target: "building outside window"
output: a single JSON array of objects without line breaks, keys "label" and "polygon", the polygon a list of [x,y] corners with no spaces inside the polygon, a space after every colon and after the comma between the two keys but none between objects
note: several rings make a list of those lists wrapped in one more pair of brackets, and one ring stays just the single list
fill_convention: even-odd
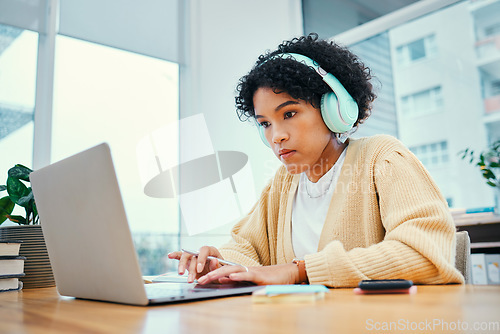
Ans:
[{"label": "building outside window", "polygon": [[482,66],[475,46],[476,38],[472,32],[484,32],[484,26],[491,26],[500,16],[492,13],[498,12],[499,1],[463,1],[391,29],[390,34],[394,58],[394,79],[396,100],[400,102],[398,108],[398,122],[400,138],[411,149],[427,168],[447,199],[449,204],[460,208],[481,207],[494,205],[494,192],[484,183],[478,169],[460,158],[460,152],[467,148],[482,151],[491,139],[492,135],[483,117],[485,113],[484,89],[490,86],[489,82],[498,74],[489,56],[484,59],[486,66]]},{"label": "building outside window", "polygon": [[491,95],[493,96],[500,95],[500,80],[496,80],[491,82]]},{"label": "building outside window", "polygon": [[428,89],[409,95],[403,96],[401,99],[401,110],[403,115],[416,116],[437,112],[442,108],[443,104],[443,100],[441,91],[441,87],[433,87],[435,88]]},{"label": "building outside window", "polygon": [[[461,159],[460,152],[468,148],[478,151],[484,150],[490,142],[500,139],[500,96],[497,83],[500,77],[500,52],[496,25],[500,25],[500,1],[478,0],[474,1],[461,1],[396,25],[389,24],[390,20],[386,20],[389,27],[386,31],[381,30],[375,34],[366,26],[331,38],[349,46],[372,71],[377,95],[384,100],[374,103],[373,113],[354,136],[381,133],[396,135],[425,165],[451,207],[460,208],[494,206],[494,191],[487,186],[476,167]],[[384,44],[378,43],[379,49],[374,49],[374,41],[384,40]],[[395,117],[390,117],[389,110],[396,110]],[[383,125],[373,122],[378,118]],[[384,47],[390,51],[385,53]]]},{"label": "building outside window", "polygon": [[489,37],[490,36],[495,36],[500,34],[500,23],[495,23],[485,28],[485,35]]},{"label": "building outside window", "polygon": [[426,59],[432,58],[436,56],[438,51],[437,50],[435,35],[433,34],[417,40],[416,40],[404,45],[397,47],[397,60],[400,65],[408,65],[412,63]]},{"label": "building outside window", "polygon": [[411,147],[408,147],[426,167],[430,170],[441,167],[446,167],[449,162],[449,157],[448,146],[446,141],[442,141],[429,144]]}]

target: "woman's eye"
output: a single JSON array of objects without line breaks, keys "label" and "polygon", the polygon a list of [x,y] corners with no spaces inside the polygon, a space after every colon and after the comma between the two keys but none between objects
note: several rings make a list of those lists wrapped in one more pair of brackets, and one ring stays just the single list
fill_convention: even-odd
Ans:
[{"label": "woman's eye", "polygon": [[285,111],[284,116],[285,119],[293,117],[296,113],[295,111],[288,111],[290,112],[286,112]]},{"label": "woman's eye", "polygon": [[265,121],[261,122],[258,124],[264,128],[266,128],[270,125],[269,122]]}]

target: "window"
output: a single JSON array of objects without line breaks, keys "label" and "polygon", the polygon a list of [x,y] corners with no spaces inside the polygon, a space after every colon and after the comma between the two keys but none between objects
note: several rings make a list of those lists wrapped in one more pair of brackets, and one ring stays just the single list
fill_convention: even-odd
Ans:
[{"label": "window", "polygon": [[500,80],[496,80],[491,82],[491,96],[495,96],[500,95]]},{"label": "window", "polygon": [[434,34],[401,46],[397,48],[397,60],[400,65],[406,65],[422,60],[431,58],[436,56],[437,52],[437,48],[435,40],[435,36]]},{"label": "window", "polygon": [[[75,39],[58,35],[57,40],[55,69],[52,152],[52,160],[56,161],[105,141],[110,145],[127,215],[140,261],[142,271],[144,275],[158,274],[167,271],[167,265],[166,254],[178,248],[179,215],[177,202],[173,200],[152,198],[145,195],[139,174],[136,150],[139,141],[162,125],[178,119],[178,64]],[[180,145],[175,141],[163,143],[168,146]]]},{"label": "window", "polygon": [[0,163],[0,184],[4,184],[7,174],[7,170],[17,164],[22,164],[32,168],[33,140],[33,118],[35,102],[35,95],[38,37],[37,33],[0,24],[0,150],[1,154]]},{"label": "window", "polygon": [[418,116],[431,113],[439,111],[443,104],[443,98],[441,92],[441,87],[437,87],[425,90],[414,94],[403,96],[401,99],[401,110],[403,115]]},{"label": "window", "polygon": [[500,23],[496,23],[492,25],[485,28],[485,35],[486,37],[495,36],[500,34]]},{"label": "window", "polygon": [[[391,54],[389,33],[385,32],[351,47],[352,51],[363,60],[365,64],[369,67],[376,79],[373,81],[377,87],[376,90],[377,97],[373,103],[372,114],[362,126],[355,132],[355,136],[368,136],[383,133],[397,137],[398,131],[397,111],[394,90],[394,77]],[[382,82],[382,89],[378,89],[380,85],[377,84]]]},{"label": "window", "polygon": [[410,147],[410,149],[425,166],[429,169],[440,167],[444,167],[449,161],[448,145],[446,141],[439,142],[418,146]]},{"label": "window", "polygon": [[[484,26],[493,27],[494,23],[500,23],[500,18],[493,14],[500,6],[500,1],[460,1],[411,19],[404,19],[395,13],[393,19],[386,17],[387,29],[373,25],[356,28],[332,39],[349,46],[372,71],[377,95],[370,118],[359,127],[358,134],[370,132],[393,134],[392,127],[396,127],[395,135],[423,162],[445,197],[450,199],[449,203],[456,207],[470,208],[494,205],[494,194],[485,183],[479,170],[460,158],[459,152],[469,148],[478,152],[485,149],[488,142],[497,137],[500,122],[497,115],[498,100],[484,99],[498,91],[494,82],[498,81],[499,55],[498,49],[487,59],[478,57],[475,51],[480,47],[471,31],[484,31]],[[387,111],[392,109],[397,110],[393,118]],[[375,40],[383,43],[379,43],[378,48],[374,49]],[[484,118],[486,109],[491,112]]]}]

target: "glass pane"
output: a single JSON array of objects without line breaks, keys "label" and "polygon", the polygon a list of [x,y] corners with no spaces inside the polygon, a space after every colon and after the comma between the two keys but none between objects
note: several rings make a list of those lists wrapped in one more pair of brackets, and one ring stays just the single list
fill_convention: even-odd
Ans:
[{"label": "glass pane", "polygon": [[490,26],[485,29],[485,35],[488,36],[494,36],[500,34],[500,23],[496,23]]},{"label": "glass pane", "polygon": [[435,40],[435,34],[428,36],[424,39],[425,47],[426,58],[430,58],[436,55],[437,53],[437,46]]},{"label": "glass pane", "polygon": [[301,0],[303,16],[304,30],[306,34],[313,32],[318,33],[321,38],[328,38],[373,20],[402,8],[418,1],[419,0],[389,1],[369,1],[371,0],[359,1],[331,0]]},{"label": "glass pane", "polygon": [[[373,82],[376,88],[377,99],[373,102],[373,113],[359,128],[355,134],[358,137],[384,133],[396,136],[398,131],[397,126],[397,118],[396,99],[402,101],[402,96],[395,96],[394,92],[395,88],[393,78],[393,73],[390,41],[388,33],[384,33],[379,35],[372,37],[363,42],[351,47],[352,51],[361,58],[370,69],[376,78]],[[411,98],[408,103],[405,107],[409,107],[411,104]],[[410,108],[407,110],[406,108],[401,112],[409,112]]]},{"label": "glass pane", "polygon": [[397,62],[402,65],[403,64],[406,62],[406,47],[399,47],[398,46],[396,55],[397,59]]},{"label": "glass pane", "polygon": [[[170,251],[178,248],[179,217],[176,199],[151,198],[145,195],[140,177],[136,149],[139,141],[161,126],[178,120],[178,65],[173,63],[58,35],[56,53],[53,126],[52,159],[56,161],[102,142],[108,142],[111,148],[124,203],[144,275],[158,274],[167,270],[166,254]],[[169,147],[178,147],[178,140],[163,143]],[[173,161],[178,161],[178,157],[171,157]]]},{"label": "glass pane", "polygon": [[[461,158],[460,152],[468,148],[478,152],[485,150],[489,142],[500,139],[500,96],[494,84],[500,80],[500,36],[493,27],[500,23],[500,1],[462,1],[455,4],[402,24],[382,33],[350,46],[371,69],[376,83],[381,82],[376,95],[381,96],[392,95],[392,100],[401,102],[393,105],[397,112],[397,119],[384,117],[384,125],[378,126],[379,133],[391,133],[390,129],[396,122],[398,139],[418,153],[417,157],[424,163],[446,198],[455,206],[464,208],[490,206],[494,205],[494,190],[487,186],[478,168]],[[370,52],[373,39],[385,39],[389,57],[382,51]],[[374,104],[372,116],[383,115],[386,111]],[[360,128],[371,126],[369,118]],[[381,73],[392,73],[391,77],[383,77]],[[414,61],[425,57],[426,61]]]},{"label": "glass pane", "polygon": [[[4,25],[0,25],[0,150],[1,154],[0,163],[0,185],[5,184],[8,169],[18,163],[32,168],[33,142],[33,118],[35,102],[36,73],[37,63],[38,34],[33,32]],[[24,211],[18,212],[16,207],[16,212],[23,215]],[[0,197],[4,197],[5,193],[0,193]]]},{"label": "glass pane", "polygon": [[437,107],[442,107],[443,103],[441,88],[442,87],[437,87],[433,89],[433,101],[434,107],[439,108]]},{"label": "glass pane", "polygon": [[424,40],[422,39],[409,44],[408,46],[410,53],[410,59],[413,61],[420,59],[425,57],[426,53],[425,54],[425,49]]},{"label": "glass pane", "polygon": [[426,110],[431,106],[430,103],[430,96],[429,91],[426,91],[417,93],[413,96],[415,108],[417,113],[421,113]]}]

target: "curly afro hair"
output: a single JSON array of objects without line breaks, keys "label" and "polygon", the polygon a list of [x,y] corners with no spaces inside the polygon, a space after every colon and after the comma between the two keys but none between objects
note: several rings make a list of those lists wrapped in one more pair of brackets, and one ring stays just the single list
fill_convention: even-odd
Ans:
[{"label": "curly afro hair", "polygon": [[277,50],[261,55],[251,71],[241,78],[237,86],[236,106],[239,119],[244,121],[255,116],[253,101],[254,94],[260,88],[271,88],[275,93],[286,92],[294,98],[304,100],[316,108],[319,108],[321,96],[332,90],[313,69],[292,59],[278,57],[271,59],[275,55],[285,53],[297,53],[309,57],[319,64],[322,68],[335,76],[343,85],[357,103],[359,107],[359,115],[354,127],[364,121],[371,113],[372,103],[377,96],[372,92],[371,75],[370,70],[352,53],[346,48],[325,40],[319,40],[316,33],[286,41],[279,45]]}]

